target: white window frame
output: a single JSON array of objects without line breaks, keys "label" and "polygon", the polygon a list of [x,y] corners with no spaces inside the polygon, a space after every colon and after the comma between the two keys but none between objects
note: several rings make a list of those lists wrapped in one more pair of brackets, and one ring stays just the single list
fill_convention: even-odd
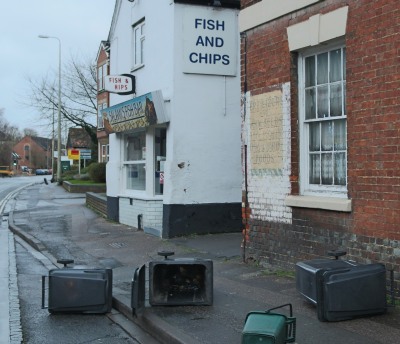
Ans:
[{"label": "white window frame", "polygon": [[98,116],[97,125],[98,129],[103,129],[104,127],[104,119],[102,113],[103,110],[108,107],[108,104],[106,103],[98,103]]},{"label": "white window frame", "polygon": [[143,66],[144,64],[144,56],[145,34],[145,21],[143,20],[133,26],[132,29],[132,44],[133,60],[133,64],[132,69],[137,69]]},{"label": "white window frame", "polygon": [[[123,144],[123,148],[122,152],[123,156],[123,163],[122,176],[124,188],[128,194],[132,194],[145,195],[146,193],[148,180],[147,171],[148,166],[147,159],[148,140],[147,138],[148,134],[147,134],[146,130],[140,130],[124,135]],[[136,135],[140,135],[144,134],[145,142],[143,154],[142,159],[134,160],[127,160],[127,154],[128,138]],[[133,165],[138,166],[142,166],[145,171],[145,176],[144,189],[136,189],[128,187],[128,179],[127,175],[129,167]]]},{"label": "white window frame", "polygon": [[109,144],[102,144],[101,147],[101,162],[108,162],[109,160]]},{"label": "white window frame", "polygon": [[[347,198],[347,155],[348,149],[346,137],[346,148],[345,152],[346,156],[346,185],[329,185],[311,184],[309,181],[310,161],[309,144],[309,125],[312,121],[305,119],[305,59],[309,56],[331,51],[340,48],[345,49],[345,45],[340,42],[335,44],[321,46],[299,53],[298,64],[299,90],[299,128],[300,150],[300,194],[303,196],[317,196],[330,197]],[[343,103],[342,116],[317,119],[313,122],[322,122],[327,120],[346,119],[346,135],[347,137],[347,119],[345,110],[346,96],[346,80],[343,80],[342,95]],[[342,59],[342,64],[346,65],[346,61]]]},{"label": "white window frame", "polygon": [[[120,154],[122,167],[120,172],[121,188],[121,195],[125,197],[129,197],[148,200],[163,200],[163,194],[156,193],[155,186],[155,173],[157,170],[157,163],[155,139],[155,135],[156,127],[147,127],[147,128],[138,129],[131,132],[122,134],[121,137],[121,150]],[[145,152],[145,157],[140,160],[126,160],[127,158],[126,154],[127,142],[128,137],[133,135],[136,133],[141,133],[145,132],[145,143],[146,147]],[[145,189],[143,190],[128,188],[128,183],[127,176],[128,166],[134,164],[144,164],[146,174]]]},{"label": "white window frame", "polygon": [[105,77],[108,76],[109,72],[108,74],[108,64],[106,63],[105,62],[102,66],[103,72],[102,70],[103,76],[102,82],[103,84],[103,90],[105,87]]},{"label": "white window frame", "polygon": [[[154,169],[153,176],[154,176],[153,181],[153,193],[155,197],[162,197],[164,193],[164,187],[157,191],[157,187],[160,181],[156,176],[156,174],[161,172],[165,175],[165,164],[167,152],[166,151],[166,143],[164,148],[165,150],[164,155],[159,155],[159,150],[162,146],[160,142],[159,146],[156,141],[157,137],[162,137],[158,136],[158,132],[165,131],[165,140],[167,136],[167,127],[161,126],[153,129],[153,146],[154,144],[153,152],[154,150],[153,158],[154,164],[153,171]],[[164,179],[164,184],[165,186],[165,177]]]},{"label": "white window frame", "polygon": [[104,84],[103,71],[102,66],[99,66],[97,69],[97,80],[98,92],[102,91],[104,88]]},{"label": "white window frame", "polygon": [[98,90],[99,92],[104,90],[105,86],[105,77],[108,75],[107,70],[107,63],[102,64],[104,65],[98,66],[97,71],[97,75],[98,81],[97,79],[98,86]]}]

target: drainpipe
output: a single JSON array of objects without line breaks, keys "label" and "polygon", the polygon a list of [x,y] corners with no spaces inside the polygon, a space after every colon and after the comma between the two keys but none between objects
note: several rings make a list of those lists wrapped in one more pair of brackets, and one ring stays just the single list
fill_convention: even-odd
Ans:
[{"label": "drainpipe", "polygon": [[[248,183],[247,176],[248,172],[247,157],[247,144],[245,144],[243,148],[244,168],[244,184],[245,190],[244,211],[242,214],[242,221],[243,227],[242,234],[243,232],[242,247],[242,256],[243,262],[246,262],[246,249],[247,241],[248,215],[247,211],[249,206],[248,201]],[[243,89],[244,93],[243,104],[243,121],[247,120],[246,119],[247,99],[247,35],[245,31],[240,34],[244,42],[244,84]]]}]

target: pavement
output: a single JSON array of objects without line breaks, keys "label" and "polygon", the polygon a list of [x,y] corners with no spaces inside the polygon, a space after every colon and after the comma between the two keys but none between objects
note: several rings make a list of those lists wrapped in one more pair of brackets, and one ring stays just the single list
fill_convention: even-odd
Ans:
[{"label": "pavement", "polygon": [[[70,194],[57,184],[34,184],[24,189],[8,202],[8,223],[11,233],[0,230],[0,283],[4,284],[6,266],[2,263],[6,256],[2,249],[13,246],[3,244],[11,235],[16,234],[55,263],[58,258],[75,259],[75,267],[109,267],[113,269],[113,307],[133,323],[152,334],[159,342],[169,344],[231,344],[240,343],[246,316],[250,311],[265,310],[289,303],[293,305],[293,315],[297,321],[296,343],[313,344],[349,343],[353,344],[398,343],[400,336],[400,313],[398,308],[390,309],[386,314],[338,322],[322,322],[318,321],[315,307],[304,300],[296,290],[294,272],[271,267],[267,268],[242,261],[241,233],[214,234],[167,239],[162,239],[134,228],[107,220],[86,207],[84,194]],[[150,306],[149,301],[148,287],[144,311],[134,316],[131,307],[131,282],[135,269],[143,265],[149,267],[149,262],[160,261],[164,259],[157,254],[161,251],[172,251],[176,254],[170,258],[188,259],[195,258],[213,260],[212,288],[213,292],[213,305],[206,305]],[[3,322],[6,317],[2,299],[9,296],[0,294],[0,343],[10,343],[4,340]],[[11,331],[5,331],[9,336]],[[287,314],[286,309],[281,312]]]}]

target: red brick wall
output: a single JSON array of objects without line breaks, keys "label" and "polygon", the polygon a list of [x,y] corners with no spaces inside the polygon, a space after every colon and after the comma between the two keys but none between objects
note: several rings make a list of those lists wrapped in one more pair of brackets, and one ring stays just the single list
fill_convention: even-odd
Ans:
[{"label": "red brick wall", "polygon": [[348,34],[346,38],[347,52],[347,100],[348,122],[348,186],[349,196],[353,199],[354,219],[354,232],[363,235],[400,240],[400,104],[399,98],[400,90],[400,7],[397,0],[381,1],[356,1],[350,6],[348,26]]},{"label": "red brick wall", "polygon": [[250,6],[262,1],[263,0],[241,0],[241,8],[243,9]]},{"label": "red brick wall", "polygon": [[[103,66],[102,65],[107,62],[108,57],[104,49],[100,49],[99,56],[98,54],[97,67]],[[106,102],[108,105],[109,101],[109,93],[105,91],[102,91],[98,93],[97,98],[98,103],[102,103]],[[107,67],[108,72],[109,74],[109,67]]]},{"label": "red brick wall", "polygon": [[107,103],[108,105],[109,94],[108,92],[104,91],[99,93],[98,93],[97,97],[98,103]]},{"label": "red brick wall", "polygon": [[104,64],[104,62],[106,62],[108,57],[107,56],[107,55],[104,49],[100,49],[100,50],[97,62],[97,66],[100,66]]},{"label": "red brick wall", "polygon": [[[265,93],[271,86],[291,82],[291,194],[299,194],[299,169],[297,77],[297,53],[289,53],[286,30],[287,26],[301,22],[318,13],[323,14],[344,6],[349,6],[346,36],[347,105],[348,139],[348,194],[352,201],[352,212],[348,213],[292,207],[292,224],[271,223],[252,218],[251,213],[254,204],[250,204],[243,212],[246,218],[248,241],[247,256],[289,267],[299,260],[320,257],[328,250],[339,247],[345,248],[352,259],[362,262],[380,261],[396,271],[395,279],[400,280],[400,104],[400,48],[399,44],[400,20],[400,8],[398,0],[362,0],[356,1],[326,0],[248,31],[241,41],[242,73],[242,91],[246,88],[253,95]],[[242,1],[242,8],[251,5],[252,1]]]},{"label": "red brick wall", "polygon": [[[48,151],[45,150],[40,146],[33,140],[28,136],[26,136],[14,146],[13,151],[18,154],[22,158],[18,162],[18,166],[28,166],[28,168],[36,169],[37,168],[51,168],[51,142]],[[30,160],[25,159],[25,151],[24,149],[25,145],[29,145],[30,149]]]},{"label": "red brick wall", "polygon": [[[98,146],[98,161],[101,162],[102,160],[101,154],[102,154],[101,146],[109,143],[108,134],[104,129],[105,128],[98,128],[97,130]],[[103,91],[98,92],[97,97],[97,104],[106,104],[107,107],[109,103],[109,92],[103,90]],[[108,57],[104,49],[101,49],[98,56],[97,65],[98,67],[103,65],[107,61]],[[109,65],[107,68],[107,73],[109,73]]]}]

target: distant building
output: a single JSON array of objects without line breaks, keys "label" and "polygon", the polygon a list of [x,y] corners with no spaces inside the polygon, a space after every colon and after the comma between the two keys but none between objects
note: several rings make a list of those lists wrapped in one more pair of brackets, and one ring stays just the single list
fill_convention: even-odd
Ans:
[{"label": "distant building", "polygon": [[66,147],[67,151],[66,155],[70,156],[71,150],[79,150],[80,154],[77,160],[72,163],[77,165],[79,161],[81,167],[86,167],[92,160],[97,161],[97,156],[95,156],[97,150],[92,141],[92,139],[88,132],[83,128],[69,128],[67,142]]},{"label": "distant building", "polygon": [[24,136],[13,148],[13,152],[19,155],[20,159],[18,159],[18,166],[26,166],[30,169],[52,169],[52,140],[46,138],[34,136]]},{"label": "distant building", "polygon": [[69,128],[67,141],[66,148],[69,149],[75,148],[76,149],[82,148],[86,149],[90,149],[93,145],[90,136],[85,129],[81,128]]}]

